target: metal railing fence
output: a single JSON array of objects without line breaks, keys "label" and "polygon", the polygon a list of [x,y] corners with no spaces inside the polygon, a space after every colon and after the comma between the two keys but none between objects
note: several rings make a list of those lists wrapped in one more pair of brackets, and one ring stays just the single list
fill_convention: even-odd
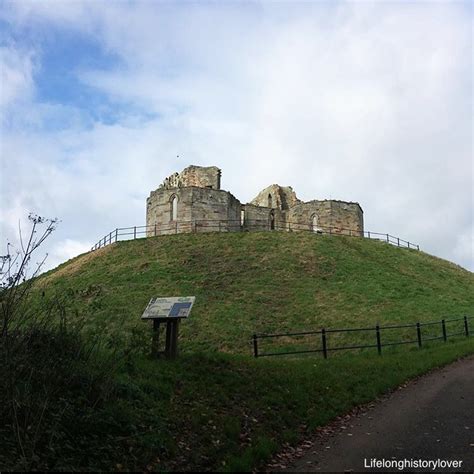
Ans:
[{"label": "metal railing fence", "polygon": [[270,223],[268,219],[241,223],[241,220],[214,220],[172,221],[168,224],[158,225],[159,224],[117,228],[108,233],[95,244],[91,249],[93,251],[121,240],[127,240],[164,235],[183,233],[230,232],[282,231],[293,232],[308,232],[317,235],[340,235],[355,237],[363,237],[383,241],[396,246],[419,250],[419,245],[413,243],[387,233],[382,233],[332,226],[318,226],[314,228],[309,224],[304,224],[291,222],[279,223]]},{"label": "metal railing fence", "polygon": [[[254,357],[261,357],[317,353],[322,353],[326,360],[330,351],[336,351],[375,348],[381,356],[383,347],[410,344],[416,344],[420,349],[424,342],[436,340],[447,342],[448,338],[461,335],[470,337],[470,326],[469,322],[474,316],[464,316],[459,318],[443,319],[438,321],[420,322],[406,324],[382,326],[378,324],[370,327],[335,329],[322,328],[321,330],[288,333],[268,334],[254,334],[252,340]],[[343,345],[331,345],[330,342],[334,335],[347,333],[366,334],[371,338],[365,345],[359,340]],[[275,352],[263,352],[259,341],[284,339],[285,345]],[[317,336],[312,348],[302,348],[294,338],[307,338],[313,336]],[[403,328],[402,339],[395,340],[385,337],[387,333],[396,331]],[[274,343],[269,347],[275,351]]]}]

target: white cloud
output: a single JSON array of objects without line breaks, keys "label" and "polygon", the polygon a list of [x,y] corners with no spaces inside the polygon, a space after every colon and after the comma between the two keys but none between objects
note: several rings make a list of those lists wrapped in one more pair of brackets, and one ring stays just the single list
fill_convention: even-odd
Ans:
[{"label": "white cloud", "polygon": [[[291,184],[302,199],[333,198],[359,201],[364,209],[367,229],[388,232],[419,243],[422,248],[472,269],[473,182],[472,153],[472,56],[471,19],[464,4],[454,3],[357,3],[284,5],[266,2],[241,6],[192,5],[67,2],[52,9],[50,2],[15,2],[6,15],[11,24],[52,25],[73,30],[98,42],[108,52],[121,60],[113,69],[90,68],[77,71],[78,80],[103,93],[126,112],[113,124],[84,125],[81,112],[73,107],[39,103],[33,95],[34,58],[10,47],[10,91],[6,96],[28,98],[28,134],[19,128],[3,133],[3,157],[16,157],[2,169],[10,176],[1,194],[10,209],[40,210],[63,218],[59,240],[68,238],[81,242],[97,239],[115,227],[144,223],[145,196],[170,173],[191,164],[216,164],[223,169],[223,186],[245,202],[270,183]],[[33,128],[53,117],[63,117],[68,126],[60,132]],[[25,120],[24,109],[17,107],[16,121]]]},{"label": "white cloud", "polygon": [[34,53],[30,50],[23,50],[19,49],[13,45],[7,45],[5,46],[0,46],[0,120],[3,122],[7,118],[6,114],[11,110],[11,107],[24,103],[31,100],[34,89],[33,74],[35,66],[34,61]]},{"label": "white cloud", "polygon": [[45,262],[44,268],[41,269],[44,271],[53,268],[62,263],[72,258],[77,256],[90,250],[92,243],[88,241],[78,241],[70,239],[66,239],[59,242],[55,245],[51,254],[49,254]]}]

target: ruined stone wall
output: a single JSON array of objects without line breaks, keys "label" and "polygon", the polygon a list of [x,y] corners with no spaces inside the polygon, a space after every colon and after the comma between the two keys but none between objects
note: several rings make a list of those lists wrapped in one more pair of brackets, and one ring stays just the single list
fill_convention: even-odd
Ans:
[{"label": "ruined stone wall", "polygon": [[193,201],[192,206],[192,219],[195,223],[197,232],[204,231],[236,231],[240,230],[240,215],[241,203],[231,193],[220,190],[193,187],[192,190]]},{"label": "ruined stone wall", "polygon": [[268,230],[270,226],[269,223],[270,223],[269,216],[270,210],[269,208],[261,207],[251,204],[247,204],[241,207],[244,212],[244,216],[243,229],[248,231],[257,230]]},{"label": "ruined stone wall", "polygon": [[[330,232],[352,235],[363,235],[363,211],[357,203],[332,200],[301,202],[291,187],[284,187],[274,184],[261,191],[251,203],[243,205],[229,192],[220,190],[221,170],[216,167],[207,167],[189,166],[180,173],[176,173],[167,178],[157,190],[152,192],[147,200],[147,215],[148,235],[186,232],[279,230],[298,231]],[[174,219],[172,201],[176,197],[176,217]]]},{"label": "ruined stone wall", "polygon": [[286,211],[282,211],[279,209],[271,209],[267,207],[258,206],[253,204],[246,204],[241,207],[244,212],[243,231],[258,231],[271,230],[272,217],[271,216],[273,212],[274,230],[282,230],[286,228]]},{"label": "ruined stone wall", "polygon": [[[331,232],[352,235],[361,235],[363,231],[363,214],[361,208],[357,203],[352,203],[332,200],[316,201],[301,203],[290,209],[288,219],[291,230],[308,230],[327,232],[331,229]],[[313,219],[316,215],[316,220]]]},{"label": "ruined stone wall", "polygon": [[286,210],[300,202],[295,193],[291,187],[285,187],[273,184],[260,192],[251,202],[252,205],[276,209]]},{"label": "ruined stone wall", "polygon": [[[187,232],[230,231],[240,230],[240,214],[241,204],[233,195],[226,191],[193,187],[167,189],[161,188],[151,193],[147,201],[147,236]],[[175,195],[177,199],[177,220],[172,220],[172,200]]]},{"label": "ruined stone wall", "polygon": [[221,170],[215,166],[209,167],[202,167],[193,165],[186,168],[180,173],[174,173],[164,180],[160,187],[162,189],[170,189],[194,186],[194,187],[209,188],[219,190],[220,188],[221,174]]},{"label": "ruined stone wall", "polygon": [[[192,227],[190,223],[192,219],[193,201],[192,188],[178,188],[174,189],[159,189],[152,192],[147,200],[147,210],[146,214],[147,228],[147,235],[150,236],[154,235],[171,234],[182,232],[192,232]],[[172,220],[171,201],[173,196],[177,196],[177,220]]]},{"label": "ruined stone wall", "polygon": [[363,211],[358,203],[330,200],[331,213],[330,216],[330,225],[337,230],[340,229],[342,233],[346,234],[348,233],[353,234],[354,232],[357,234],[363,235]]}]

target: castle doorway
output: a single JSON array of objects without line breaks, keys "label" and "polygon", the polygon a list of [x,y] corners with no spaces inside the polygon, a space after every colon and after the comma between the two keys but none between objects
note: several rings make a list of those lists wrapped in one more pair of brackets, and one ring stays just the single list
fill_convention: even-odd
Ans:
[{"label": "castle doorway", "polygon": [[274,211],[271,211],[270,214],[270,230],[274,230],[275,228],[275,218]]}]

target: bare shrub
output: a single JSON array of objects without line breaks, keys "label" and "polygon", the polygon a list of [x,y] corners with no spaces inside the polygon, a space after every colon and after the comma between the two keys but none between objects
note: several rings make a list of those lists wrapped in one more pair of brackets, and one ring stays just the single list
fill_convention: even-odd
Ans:
[{"label": "bare shrub", "polygon": [[35,279],[40,272],[45,261],[45,257],[31,269],[31,260],[35,252],[54,230],[58,221],[30,214],[29,219],[31,226],[28,236],[25,240],[20,230],[19,248],[15,252],[12,245],[8,244],[6,254],[0,257],[0,302],[1,306],[0,347],[0,446],[0,470],[33,470],[46,469],[69,470],[81,465],[85,468],[99,468],[101,462],[93,452],[83,457],[92,444],[88,441],[97,408],[111,392],[113,368],[108,358],[99,358],[100,348],[97,339],[83,340],[77,319],[69,324],[63,295],[55,295],[50,298],[43,298],[39,307],[32,295]]}]

